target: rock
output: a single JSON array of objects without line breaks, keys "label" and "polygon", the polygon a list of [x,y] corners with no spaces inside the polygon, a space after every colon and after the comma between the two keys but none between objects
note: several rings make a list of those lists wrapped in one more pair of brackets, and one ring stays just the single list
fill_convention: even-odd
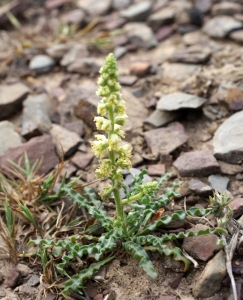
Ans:
[{"label": "rock", "polygon": [[[130,171],[130,174],[127,176],[131,175],[133,178],[131,182],[130,181],[130,185],[137,174],[138,176],[141,172],[142,171],[136,168],[132,168],[128,171]],[[143,178],[142,183],[143,184],[150,182],[154,181],[153,180],[149,175],[145,174]]]},{"label": "rock", "polygon": [[101,0],[103,1],[92,0],[86,1],[88,0],[78,0],[77,2],[77,6],[81,8],[86,11],[86,12],[92,16],[98,16],[107,14],[108,12],[111,8],[112,4],[112,0]]},{"label": "rock", "polygon": [[208,36],[215,38],[225,38],[230,32],[234,30],[241,29],[242,27],[242,22],[240,22],[234,19],[233,17],[229,16],[216,16],[205,23],[203,30]]},{"label": "rock", "polygon": [[32,275],[31,276],[28,280],[27,283],[27,285],[34,287],[32,286],[36,286],[40,283],[40,279],[39,276],[38,276],[34,274]]},{"label": "rock", "polygon": [[144,124],[146,125],[150,125],[156,128],[160,127],[167,124],[172,121],[176,120],[177,116],[178,118],[178,113],[173,111],[171,112],[169,111],[165,111],[157,109],[155,110],[154,110],[150,116],[144,120]]},{"label": "rock", "polygon": [[235,3],[227,2],[221,2],[223,3],[214,4],[212,8],[212,14],[213,16],[220,15],[228,15],[233,16],[234,14],[241,13],[243,12],[243,6],[239,4]]},{"label": "rock", "polygon": [[195,6],[200,12],[204,14],[210,11],[212,3],[212,0],[196,0],[195,5]]},{"label": "rock", "polygon": [[17,291],[20,296],[21,294],[22,299],[29,299],[29,297],[32,297],[37,296],[38,292],[38,289],[30,286],[26,283],[24,284],[19,286],[15,291]]},{"label": "rock", "polygon": [[74,165],[83,170],[84,169],[89,165],[91,161],[94,157],[94,155],[91,149],[89,147],[89,151],[88,149],[87,153],[79,152],[79,151],[75,153],[75,154],[71,159],[71,161]]},{"label": "rock", "polygon": [[83,140],[80,137],[77,133],[70,131],[59,125],[55,124],[53,124],[50,133],[53,138],[56,147],[61,154],[62,150],[65,157],[66,157],[74,153],[77,149]]},{"label": "rock", "polygon": [[145,140],[153,155],[156,156],[159,154],[168,154],[170,153],[188,141],[188,136],[185,134],[183,126],[180,123],[176,122],[171,124],[165,128],[160,128],[147,131],[144,134]]},{"label": "rock", "polygon": [[4,121],[0,122],[0,141],[1,139],[0,148],[0,155],[4,154],[10,147],[13,147],[21,145],[22,143],[20,135],[14,130],[14,127],[12,123],[8,121]]},{"label": "rock", "polygon": [[131,63],[129,67],[130,71],[130,72],[132,75],[143,76],[147,74],[148,73],[151,66],[152,65],[148,62],[141,61],[137,61],[132,63]]},{"label": "rock", "polygon": [[58,8],[63,5],[68,3],[72,1],[70,0],[47,0],[45,3],[45,7],[48,9],[54,9]]},{"label": "rock", "polygon": [[116,47],[114,50],[114,55],[116,59],[118,59],[125,55],[127,51],[127,48],[122,46],[118,46],[120,47]]},{"label": "rock", "polygon": [[43,300],[54,300],[59,296],[56,294],[49,293],[46,295],[47,296],[42,299]]},{"label": "rock", "polygon": [[237,31],[232,31],[234,32],[230,33],[229,37],[233,40],[240,43],[243,43],[243,30],[235,30]]},{"label": "rock", "polygon": [[138,78],[136,75],[122,75],[124,76],[119,76],[119,83],[122,85],[127,86],[131,86],[137,82]]},{"label": "rock", "polygon": [[150,27],[149,27],[145,24],[141,22],[133,22],[126,24],[123,28],[128,37],[129,41],[141,48],[149,49],[156,46],[157,45],[157,41]]},{"label": "rock", "polygon": [[214,95],[218,101],[223,102],[233,111],[238,111],[243,109],[243,89],[239,88],[239,87],[227,84],[221,84],[219,87],[217,92],[216,95]]},{"label": "rock", "polygon": [[19,270],[16,268],[13,268],[9,269],[7,274],[6,277],[6,285],[10,288],[14,289],[19,284],[22,277],[20,270]]},{"label": "rock", "polygon": [[229,181],[229,178],[218,175],[210,175],[208,178],[210,184],[212,188],[216,190],[221,193],[225,192],[227,190],[227,186]]},{"label": "rock", "polygon": [[[117,17],[116,19],[109,20],[106,22],[104,24],[102,28],[105,30],[110,31],[121,28],[125,24],[127,23],[127,19],[121,17]],[[122,34],[116,37],[112,42],[115,46],[119,45],[123,45],[127,43],[127,39],[124,34],[123,36]],[[123,40],[123,42],[122,43],[118,43],[115,41]]]},{"label": "rock", "polygon": [[65,24],[74,24],[78,26],[82,25],[84,22],[85,18],[85,14],[83,10],[79,9],[75,9],[68,12],[61,16],[61,22]]},{"label": "rock", "polygon": [[176,51],[169,59],[170,62],[175,62],[194,63],[204,63],[208,61],[211,55],[211,49],[206,47],[201,48],[203,47],[200,45],[194,45],[182,50]]},{"label": "rock", "polygon": [[227,273],[225,259],[225,255],[222,249],[212,260],[208,262],[206,266],[196,282],[192,290],[194,297],[199,298],[204,298],[213,296],[213,295],[221,289],[222,282],[225,277]]},{"label": "rock", "polygon": [[50,47],[46,49],[46,53],[51,57],[58,60],[62,58],[73,46],[73,44],[71,43],[64,43],[62,44],[57,44]]},{"label": "rock", "polygon": [[[214,254],[218,249],[216,244],[218,237],[214,234],[205,234],[207,235],[203,235],[196,237],[188,237],[183,240],[183,244],[182,246],[189,255],[196,259],[199,259],[203,261],[207,261],[211,258],[212,258]],[[208,228],[209,227],[201,224],[197,224],[194,228],[188,230],[190,231],[197,232],[201,230],[207,230]]]},{"label": "rock", "polygon": [[21,83],[15,83],[11,85],[0,85],[0,120],[6,119],[7,118],[17,112],[21,109],[23,100],[24,100],[29,92],[29,91],[28,87]]},{"label": "rock", "polygon": [[103,294],[98,294],[92,299],[97,300],[103,300]]},{"label": "rock", "polygon": [[191,179],[189,182],[189,186],[190,190],[194,192],[196,194],[200,196],[204,196],[206,197],[212,195],[213,195],[213,188],[208,185],[204,183],[198,179]]},{"label": "rock", "polygon": [[150,15],[147,22],[150,27],[155,31],[159,29],[160,27],[160,26],[173,22],[173,21],[175,14],[175,9],[169,6],[164,8]]},{"label": "rock", "polygon": [[77,133],[79,137],[83,137],[85,133],[83,124],[79,121],[74,121],[76,122],[72,122],[65,125],[65,128],[70,131],[73,132]]},{"label": "rock", "polygon": [[[58,164],[58,159],[55,152],[54,145],[52,141],[52,137],[48,135],[44,135],[42,136],[33,138],[27,142],[19,146],[8,149],[3,156],[0,157],[0,167],[3,169],[11,167],[11,166],[8,160],[18,163],[19,159],[23,156],[26,151],[27,154],[31,165],[33,165],[36,160],[43,157],[43,161],[37,173],[41,175],[46,174]],[[23,161],[22,164],[23,167]]]},{"label": "rock", "polygon": [[220,169],[220,167],[217,161],[211,152],[211,151],[207,150],[204,150],[200,151],[194,151],[185,153],[178,157],[173,164],[179,171],[180,175],[184,177],[195,176],[204,177],[215,173],[219,173]]},{"label": "rock", "polygon": [[196,47],[199,47],[199,45],[206,45],[208,43],[208,39],[206,35],[205,35],[200,31],[194,31],[183,35],[183,41],[187,46],[191,46],[197,44],[198,46]]},{"label": "rock", "polygon": [[183,108],[189,108],[194,109],[198,108],[204,104],[207,100],[204,98],[199,97],[195,95],[188,94],[180,92],[176,92],[176,93],[169,94],[161,97],[157,104],[157,109],[169,111],[177,110]]},{"label": "rock", "polygon": [[128,19],[130,21],[134,21],[132,22],[139,21],[145,21],[149,15],[151,11],[152,8],[151,3],[150,1],[141,1],[141,2],[133,4],[128,8],[125,10],[124,10],[121,12],[121,16]]},{"label": "rock", "polygon": [[77,171],[77,168],[74,166],[70,164],[65,164],[65,166],[63,168],[61,172],[61,174],[62,178],[65,174],[66,178],[66,179],[70,179]]},{"label": "rock", "polygon": [[148,175],[151,176],[160,176],[166,173],[165,165],[163,164],[157,164],[155,165],[149,165],[148,168]]},{"label": "rock", "polygon": [[97,74],[101,66],[92,58],[83,57],[78,59],[72,63],[70,63],[67,67],[67,71],[73,73],[78,73],[82,75],[92,75]]},{"label": "rock", "polygon": [[63,66],[66,67],[71,64],[76,62],[78,60],[82,58],[86,58],[89,54],[89,53],[85,45],[81,44],[77,44],[73,46],[72,46],[68,52],[64,55],[60,63],[62,67]]},{"label": "rock", "polygon": [[156,38],[158,42],[162,41],[171,35],[172,35],[173,31],[173,28],[170,26],[161,26],[163,27],[159,28],[155,35]]},{"label": "rock", "polygon": [[200,66],[198,65],[189,64],[175,63],[166,63],[163,67],[163,74],[162,79],[163,83],[171,85],[171,83],[178,81],[178,82],[182,82],[186,80],[187,78],[196,73],[200,70]]},{"label": "rock", "polygon": [[19,263],[17,265],[18,270],[20,270],[23,277],[25,277],[32,273],[32,270],[26,265]]},{"label": "rock", "polygon": [[29,95],[27,99],[23,103],[24,105],[22,121],[22,126],[21,135],[28,139],[35,136],[41,135],[50,131],[52,124],[50,119],[51,109],[51,105],[47,94],[39,94],[37,95]]},{"label": "rock", "polygon": [[47,55],[35,55],[30,61],[29,66],[30,70],[35,72],[37,74],[47,73],[51,71],[55,64],[55,62],[52,58]]},{"label": "rock", "polygon": [[243,213],[243,198],[236,198],[232,200],[229,205],[230,208],[233,209],[233,218],[236,218],[234,219],[241,217]]},{"label": "rock", "polygon": [[240,173],[242,173],[243,171],[243,167],[239,165],[235,165],[229,164],[225,162],[221,161],[218,161],[219,165],[220,165],[220,169],[222,174],[233,175]]},{"label": "rock", "polygon": [[213,138],[213,142],[214,154],[217,158],[226,162],[234,164],[241,163],[243,159],[243,140],[238,138],[243,135],[243,126],[240,125],[243,123],[243,111],[234,114],[221,124],[215,133]]},{"label": "rock", "polygon": [[142,157],[139,153],[135,152],[135,154],[134,152],[131,158],[131,162],[133,167],[134,167],[142,163],[143,162],[143,158]]},{"label": "rock", "polygon": [[123,9],[129,6],[130,4],[131,6],[132,0],[113,0],[113,8],[114,10]]}]

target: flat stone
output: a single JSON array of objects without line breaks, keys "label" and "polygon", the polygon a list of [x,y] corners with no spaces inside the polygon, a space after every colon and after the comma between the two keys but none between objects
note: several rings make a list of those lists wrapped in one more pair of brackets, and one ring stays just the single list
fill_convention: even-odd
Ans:
[{"label": "flat stone", "polygon": [[[123,25],[127,23],[127,19],[121,17],[117,17],[116,19],[109,20],[103,24],[102,28],[105,30],[111,31],[119,28],[123,27]],[[114,40],[120,40],[120,37],[125,37],[124,35],[120,35]],[[124,45],[125,43],[126,42],[119,44],[114,43],[114,41],[111,42],[115,45]],[[126,41],[127,43],[127,39],[126,37]]]},{"label": "flat stone", "polygon": [[8,287],[13,289],[14,288],[19,284],[22,277],[21,271],[16,268],[12,268],[10,269],[9,269],[7,274],[6,275],[6,284]]},{"label": "flat stone", "polygon": [[83,137],[85,133],[84,127],[81,121],[75,121],[70,123],[69,123],[65,125],[65,128],[70,131],[73,132],[74,132],[78,134],[78,136]]},{"label": "flat stone", "polygon": [[75,152],[83,140],[80,137],[76,132],[70,131],[63,127],[59,125],[55,124],[53,124],[50,133],[53,138],[53,140],[57,149],[61,152],[63,151],[64,156],[66,157],[70,155]]},{"label": "flat stone", "polygon": [[30,61],[29,66],[30,70],[31,70],[38,74],[47,73],[51,71],[55,64],[55,62],[52,58],[47,55],[35,55]]},{"label": "flat stone", "polygon": [[243,198],[236,198],[232,200],[229,205],[230,208],[233,209],[233,218],[238,218],[242,216],[243,212]]},{"label": "flat stone", "polygon": [[0,85],[0,120],[6,119],[7,118],[17,112],[21,109],[23,100],[25,99],[29,92],[29,91],[28,87],[21,83],[14,83],[16,84],[8,85]]},{"label": "flat stone", "polygon": [[64,43],[60,44],[57,44],[50,47],[46,49],[46,53],[51,57],[55,59],[60,59],[73,47],[73,43]]},{"label": "flat stone", "polygon": [[71,158],[71,162],[80,169],[85,169],[90,163],[94,157],[94,155],[91,149],[89,148],[87,152],[85,153],[79,151],[75,153],[75,155]]},{"label": "flat stone", "polygon": [[29,299],[27,298],[32,297],[37,296],[38,293],[38,289],[28,285],[27,283],[24,284],[19,286],[16,290],[18,293],[19,294],[26,299]]},{"label": "flat stone", "polygon": [[191,46],[197,44],[198,46],[198,47],[202,45],[206,45],[207,42],[208,44],[208,37],[205,35],[199,30],[191,32],[190,32],[183,35],[183,41],[187,46]]},{"label": "flat stone", "polygon": [[36,286],[40,283],[40,279],[39,276],[35,275],[37,274],[32,274],[34,275],[31,275],[27,282],[27,285],[31,286],[34,287],[32,286]]},{"label": "flat stone", "polygon": [[210,175],[208,178],[210,184],[213,189],[218,191],[218,192],[222,193],[226,191],[227,191],[227,186],[229,182],[229,178],[228,177],[224,177],[220,175]]},{"label": "flat stone", "polygon": [[23,106],[24,106],[22,120],[22,126],[21,135],[28,139],[35,136],[42,135],[43,133],[47,133],[51,130],[52,124],[50,118],[51,110],[51,106],[50,101],[47,94],[39,94],[37,95],[29,95],[27,99],[24,101]]},{"label": "flat stone", "polygon": [[220,169],[220,167],[217,161],[211,152],[211,151],[207,150],[203,150],[201,151],[194,151],[185,153],[178,157],[173,164],[179,171],[180,175],[184,177],[195,176],[202,177],[210,175],[215,173],[219,173]]},{"label": "flat stone", "polygon": [[143,158],[139,153],[135,152],[135,154],[134,152],[131,158],[131,162],[133,167],[134,167],[142,163],[143,162]]},{"label": "flat stone", "polygon": [[203,47],[200,45],[193,45],[182,50],[178,50],[174,53],[172,55],[169,59],[170,62],[177,62],[192,63],[196,64],[197,63],[204,63],[208,61],[211,55],[211,49],[207,47]]},{"label": "flat stone", "polygon": [[79,58],[75,61],[67,66],[67,71],[73,73],[78,73],[82,75],[84,75],[97,74],[101,66],[98,64],[94,58],[90,58],[84,57],[83,58]]},{"label": "flat stone", "polygon": [[156,156],[159,154],[169,154],[177,148],[187,142],[188,138],[188,137],[185,133],[182,124],[181,124],[177,122],[170,124],[168,127],[164,128],[160,128],[147,131],[144,134],[145,140],[153,155]]},{"label": "flat stone", "polygon": [[89,53],[86,46],[82,44],[77,44],[73,46],[72,46],[68,52],[64,55],[60,63],[61,65],[66,67],[71,64],[76,62],[78,60],[82,58],[86,58],[89,54]]},{"label": "flat stone", "polygon": [[234,32],[230,33],[229,37],[233,40],[240,43],[243,43],[243,30],[235,30],[237,31],[232,31]]},{"label": "flat stone", "polygon": [[161,176],[161,175],[166,173],[165,165],[163,164],[152,164],[154,165],[149,165],[148,168],[148,175],[151,176]]},{"label": "flat stone", "polygon": [[196,0],[195,5],[195,6],[200,12],[204,14],[210,11],[212,4],[212,0]]},{"label": "flat stone", "polygon": [[147,22],[150,27],[155,31],[157,30],[163,25],[173,22],[175,15],[175,9],[169,6],[164,8],[150,15]]},{"label": "flat stone", "polygon": [[122,75],[124,76],[119,76],[119,83],[122,85],[127,86],[131,86],[137,82],[138,78],[136,75]]},{"label": "flat stone", "polygon": [[86,1],[88,0],[78,0],[77,2],[77,6],[81,8],[85,11],[92,16],[98,16],[107,14],[111,8],[112,4],[112,0],[101,0],[103,1],[92,0]]},{"label": "flat stone", "polygon": [[162,26],[162,27],[158,29],[155,35],[156,38],[158,42],[165,40],[167,38],[172,35],[174,30],[173,29],[171,26]]},{"label": "flat stone", "polygon": [[146,125],[150,125],[156,128],[160,127],[167,124],[172,121],[176,120],[177,116],[178,118],[178,113],[175,111],[169,112],[171,111],[165,111],[157,109],[155,110],[154,110],[150,116],[144,120],[144,124]]},{"label": "flat stone", "polygon": [[226,163],[227,162],[221,161],[219,160],[218,162],[220,166],[220,169],[222,174],[233,175],[240,173],[242,173],[243,171],[243,167],[239,165],[235,165]]},{"label": "flat stone", "polygon": [[33,272],[28,266],[24,264],[19,263],[18,262],[17,267],[21,272],[22,276],[25,277],[32,273]]},{"label": "flat stone", "polygon": [[47,0],[45,3],[45,7],[48,9],[55,9],[61,7],[59,6],[63,6],[63,5],[68,3],[72,1],[70,0]]},{"label": "flat stone", "polygon": [[[196,237],[190,237],[184,238],[182,247],[184,248],[186,252],[194,258],[199,259],[203,261],[207,261],[211,258],[212,258],[214,254],[218,249],[216,244],[218,239],[216,235],[214,234],[205,234],[207,235],[203,235]],[[201,230],[207,230],[208,228],[209,227],[201,224],[197,224],[194,228],[189,229],[190,231],[197,232]]]},{"label": "flat stone", "polygon": [[142,48],[149,49],[156,46],[157,45],[157,41],[153,33],[152,29],[145,24],[141,22],[132,22],[127,24],[126,24],[123,28],[128,37],[129,41],[137,46]]},{"label": "flat stone", "polygon": [[225,38],[231,31],[235,30],[240,29],[243,27],[242,22],[235,20],[233,17],[229,16],[217,16],[207,21],[203,28],[203,31],[209,36],[215,38]]},{"label": "flat stone", "polygon": [[207,100],[204,98],[193,95],[180,92],[176,92],[176,93],[169,94],[161,97],[157,104],[157,109],[169,111],[177,110],[183,108],[189,108],[194,109],[198,108],[204,104]]},{"label": "flat stone", "polygon": [[11,122],[7,121],[4,121],[0,122],[0,141],[1,139],[0,148],[0,155],[4,154],[10,147],[13,147],[18,146],[22,144],[21,137],[15,130],[13,125]]},{"label": "flat stone", "polygon": [[122,11],[121,14],[122,17],[126,18],[130,21],[145,21],[149,15],[151,11],[152,8],[151,3],[150,1],[141,1],[141,2],[133,4],[128,8],[127,9]]},{"label": "flat stone", "polygon": [[194,192],[196,194],[200,196],[209,196],[213,194],[213,188],[208,185],[204,183],[198,179],[191,179],[189,182],[189,186],[190,190]]},{"label": "flat stone", "polygon": [[127,48],[123,46],[119,46],[115,48],[114,51],[114,55],[116,59],[118,59],[125,55],[127,51]]},{"label": "flat stone", "polygon": [[201,273],[192,290],[193,294],[195,298],[204,298],[213,296],[213,295],[221,289],[222,282],[223,280],[226,276],[227,272],[226,268],[225,255],[223,250],[221,250],[212,260],[208,262],[202,273]]},{"label": "flat stone", "polygon": [[77,168],[74,166],[70,164],[66,164],[63,168],[60,175],[63,177],[65,174],[66,178],[66,179],[70,179],[77,171]]},{"label": "flat stone", "polygon": [[239,138],[243,135],[243,110],[234,114],[221,124],[214,134],[213,143],[214,155],[219,159],[229,163],[236,164],[242,162],[243,158],[243,140]]},{"label": "flat stone", "polygon": [[56,299],[58,295],[56,294],[49,293],[46,295],[47,296],[42,299],[43,300],[55,300]]},{"label": "flat stone", "polygon": [[143,61],[138,61],[131,63],[129,66],[130,74],[138,76],[143,76],[147,74],[148,73],[151,66],[151,63]]},{"label": "flat stone", "polygon": [[214,4],[212,8],[212,15],[216,16],[217,15],[228,15],[232,16],[235,14],[243,12],[243,6],[239,4],[235,3],[227,2],[221,2],[223,3]]},{"label": "flat stone", "polygon": [[[43,157],[43,161],[37,173],[41,175],[46,174],[51,170],[58,164],[58,160],[57,156],[55,152],[54,145],[52,141],[52,137],[48,135],[42,135],[44,136],[35,137],[31,139],[27,142],[19,146],[8,149],[3,156],[0,157],[0,167],[5,170],[6,168],[10,168],[11,166],[8,160],[18,163],[19,159],[24,156],[25,151],[27,154],[31,165],[33,165],[36,160]],[[22,167],[23,165],[23,159],[22,161]]]},{"label": "flat stone", "polygon": [[79,26],[83,23],[84,23],[85,18],[85,14],[83,10],[79,9],[75,9],[68,12],[61,16],[61,22],[65,24],[77,24],[75,25]]},{"label": "flat stone", "polygon": [[166,63],[163,67],[163,74],[162,79],[163,83],[168,84],[170,84],[174,82],[182,82],[184,81],[192,75],[196,73],[196,72],[200,70],[200,66],[198,65],[191,64],[175,63]]},{"label": "flat stone", "polygon": [[113,0],[113,6],[112,6],[114,10],[123,9],[129,6],[130,4],[131,6],[132,0]]},{"label": "flat stone", "polygon": [[243,110],[243,89],[239,88],[239,87],[227,84],[221,84],[219,87],[217,92],[215,96],[216,97],[218,101],[223,102],[233,111],[238,111]]}]

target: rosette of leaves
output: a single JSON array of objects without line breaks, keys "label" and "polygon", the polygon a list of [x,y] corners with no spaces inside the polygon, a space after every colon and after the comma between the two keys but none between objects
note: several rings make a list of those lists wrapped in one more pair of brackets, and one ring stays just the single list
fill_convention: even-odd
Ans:
[{"label": "rosette of leaves", "polygon": [[[79,292],[83,285],[84,280],[91,277],[100,267],[113,259],[112,253],[115,253],[116,248],[121,246],[135,258],[139,258],[139,265],[151,278],[156,279],[157,274],[147,254],[146,250],[156,251],[163,255],[172,256],[177,260],[184,263],[184,271],[188,270],[190,261],[182,255],[181,249],[177,247],[171,248],[165,242],[192,236],[213,233],[225,233],[225,229],[217,228],[213,230],[208,229],[203,231],[172,234],[168,234],[161,236],[155,235],[154,232],[158,226],[170,224],[173,220],[185,220],[187,216],[202,216],[216,211],[215,207],[202,210],[194,207],[186,211],[182,210],[175,211],[172,215],[162,215],[158,218],[153,218],[160,208],[167,207],[172,198],[179,195],[177,190],[180,185],[178,180],[171,183],[160,192],[163,185],[169,179],[170,175],[166,174],[156,181],[143,184],[143,178],[146,173],[145,169],[135,178],[129,190],[123,183],[123,171],[130,168],[131,146],[123,143],[124,133],[122,128],[127,118],[125,111],[125,102],[121,97],[116,61],[113,54],[109,54],[100,72],[98,95],[102,97],[98,107],[99,116],[95,118],[97,129],[106,133],[96,135],[96,140],[91,143],[94,154],[99,158],[99,167],[95,172],[99,179],[110,179],[110,185],[103,189],[100,193],[101,200],[97,196],[90,188],[85,188],[82,197],[70,184],[62,185],[61,192],[71,198],[72,202],[76,204],[81,208],[85,208],[91,217],[96,220],[95,224],[87,228],[85,232],[69,239],[56,241],[44,239],[39,239],[31,243],[39,245],[43,255],[48,248],[57,249],[61,262],[55,266],[59,273],[69,278],[62,286],[62,293],[68,299],[69,291]],[[91,255],[98,261],[75,275],[68,274],[69,262],[87,255]],[[116,216],[111,218],[100,201],[110,199],[113,195],[116,206]],[[104,232],[98,237],[91,234],[99,228],[103,228]],[[122,199],[119,192],[122,187],[127,198]],[[123,209],[129,206],[128,213]]]}]

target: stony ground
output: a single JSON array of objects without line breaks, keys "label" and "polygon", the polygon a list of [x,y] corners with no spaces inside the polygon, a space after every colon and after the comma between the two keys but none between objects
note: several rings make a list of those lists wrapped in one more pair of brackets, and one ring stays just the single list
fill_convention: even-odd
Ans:
[{"label": "stony ground", "polygon": [[[0,1],[0,83],[0,167],[5,170],[11,160],[17,162],[26,150],[32,164],[37,158],[44,157],[39,173],[46,174],[56,167],[63,150],[66,163],[65,169],[68,179],[81,175],[81,183],[92,182],[95,178],[93,172],[97,165],[88,142],[93,139],[95,131],[93,120],[99,98],[95,95],[98,71],[108,53],[113,52],[117,58],[123,97],[126,103],[129,120],[126,126],[126,138],[133,146],[132,175],[144,168],[148,169],[149,180],[166,172],[170,172],[183,181],[180,198],[175,199],[175,208],[185,208],[194,205],[204,209],[209,205],[208,198],[214,191],[225,192],[234,200],[230,204],[238,223],[243,226],[243,164],[243,47],[243,1],[197,0],[152,0],[148,1],[116,0],[59,0],[19,1]],[[93,280],[87,283],[84,297],[75,299],[161,300],[192,299],[233,299],[225,264],[225,254],[216,248],[216,235],[185,239],[181,245],[199,264],[198,268],[192,268],[188,274],[181,273],[181,266],[170,260],[155,256],[151,256],[159,275],[157,282],[150,280],[138,267],[138,263],[128,256],[120,255]],[[7,260],[1,260],[0,265],[0,299],[39,299],[44,300],[63,299],[54,292],[43,295],[43,285],[40,266],[36,266],[33,260],[21,260],[16,266]],[[233,268],[239,299],[242,299],[242,279],[243,261],[239,247],[233,259]],[[166,231],[186,230],[190,224],[196,230],[216,225],[215,219],[207,220],[195,220],[175,224]],[[132,176],[127,174],[125,181],[128,186]],[[92,186],[98,190],[103,183],[97,183]]]}]

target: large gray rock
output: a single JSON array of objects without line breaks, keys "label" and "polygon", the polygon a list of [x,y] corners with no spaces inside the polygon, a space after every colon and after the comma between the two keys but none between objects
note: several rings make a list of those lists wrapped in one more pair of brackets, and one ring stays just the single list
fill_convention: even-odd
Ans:
[{"label": "large gray rock", "polygon": [[236,164],[241,163],[243,159],[243,139],[241,138],[243,135],[243,110],[234,114],[221,124],[214,134],[213,141],[213,148],[215,157],[216,157],[224,161],[229,163]]},{"label": "large gray rock", "polygon": [[145,24],[141,22],[132,22],[127,24],[123,27],[130,41],[131,42],[136,45],[142,48],[148,49],[156,46],[157,45],[157,41],[153,33],[152,29]]},{"label": "large gray rock", "polygon": [[212,52],[210,48],[206,47],[202,47],[201,45],[194,45],[184,49],[175,51],[169,59],[169,61],[174,62],[194,63],[204,63],[209,60],[211,53]]},{"label": "large gray rock", "polygon": [[4,121],[0,122],[0,141],[1,139],[0,148],[0,155],[4,154],[10,147],[13,147],[21,145],[22,143],[20,135],[14,130],[14,127],[12,123],[8,121]]},{"label": "large gray rock", "polygon": [[144,21],[149,15],[152,8],[151,2],[149,1],[142,1],[135,4],[134,4],[122,12],[121,11],[121,16],[131,21]]},{"label": "large gray rock", "polygon": [[47,55],[36,55],[38,56],[34,56],[30,61],[29,66],[30,70],[34,71],[35,73],[40,74],[49,72],[53,68],[55,64],[55,60]]},{"label": "large gray rock", "polygon": [[22,128],[21,135],[28,139],[35,136],[41,135],[50,131],[52,125],[50,119],[51,109],[51,105],[47,94],[40,94],[36,95],[29,95],[27,99],[24,101],[24,105],[22,121]]},{"label": "large gray rock", "polygon": [[200,70],[200,65],[191,64],[179,63],[167,63],[163,65],[163,75],[162,79],[163,83],[168,84],[170,85],[171,83],[176,82],[182,82],[184,81],[191,76],[196,73]]},{"label": "large gray rock", "polygon": [[14,83],[16,84],[8,85],[0,85],[0,120],[7,118],[21,109],[23,100],[24,100],[29,92],[29,88],[21,83]]},{"label": "large gray rock", "polygon": [[176,92],[176,93],[169,94],[161,97],[157,104],[157,109],[170,111],[177,110],[183,108],[190,108],[194,109],[198,108],[204,104],[207,100],[203,98],[193,95],[180,92]]},{"label": "large gray rock", "polygon": [[208,178],[208,180],[212,188],[216,190],[221,193],[226,192],[227,190],[227,186],[229,182],[229,179],[230,178],[219,175],[210,175]]},{"label": "large gray rock", "polygon": [[243,27],[242,22],[235,20],[233,17],[229,16],[218,16],[209,20],[205,25],[203,29],[205,33],[211,37],[216,38],[223,38],[227,36],[231,31],[235,30],[240,29]]},{"label": "large gray rock", "polygon": [[220,251],[212,260],[208,262],[206,266],[198,279],[195,284],[192,291],[195,298],[205,298],[213,296],[213,295],[221,289],[222,282],[226,275],[227,274],[225,258],[225,255],[223,251]]},{"label": "large gray rock", "polygon": [[148,24],[155,32],[160,27],[165,24],[171,23],[173,21],[175,14],[175,9],[171,7],[166,7],[150,15],[148,19]]},{"label": "large gray rock", "polygon": [[172,121],[173,121],[178,117],[178,113],[176,112],[163,111],[161,110],[155,109],[150,116],[144,120],[144,124],[150,125],[156,128],[160,127],[167,124]]}]

